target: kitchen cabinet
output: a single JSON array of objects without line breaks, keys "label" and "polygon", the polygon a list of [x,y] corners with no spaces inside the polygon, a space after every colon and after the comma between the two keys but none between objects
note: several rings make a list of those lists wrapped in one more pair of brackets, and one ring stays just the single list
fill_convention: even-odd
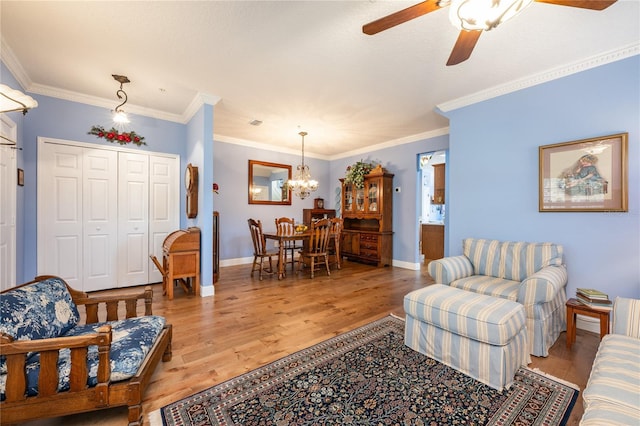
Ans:
[{"label": "kitchen cabinet", "polygon": [[432,200],[432,204],[445,204],[445,163],[433,165],[434,173],[434,194]]},{"label": "kitchen cabinet", "polygon": [[421,229],[421,239],[422,253],[424,256],[425,261],[440,259],[444,257],[444,225],[436,224],[422,224]]}]

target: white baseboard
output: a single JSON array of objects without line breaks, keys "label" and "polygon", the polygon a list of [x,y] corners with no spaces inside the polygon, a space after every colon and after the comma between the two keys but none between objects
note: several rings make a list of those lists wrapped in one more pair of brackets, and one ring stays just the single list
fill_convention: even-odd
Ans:
[{"label": "white baseboard", "polygon": [[599,335],[600,333],[600,322],[598,319],[581,315],[576,315],[576,328],[587,331],[595,333]]},{"label": "white baseboard", "polygon": [[415,270],[420,270],[422,264],[418,263],[414,263],[395,260],[392,260],[392,266],[406,269]]},{"label": "white baseboard", "polygon": [[238,258],[222,260],[220,262],[220,267],[235,266],[235,265],[250,264],[253,262],[253,257],[247,257],[243,258]]},{"label": "white baseboard", "polygon": [[200,289],[200,296],[203,297],[210,297],[214,295],[215,293],[215,285],[208,285],[206,286],[201,286]]}]

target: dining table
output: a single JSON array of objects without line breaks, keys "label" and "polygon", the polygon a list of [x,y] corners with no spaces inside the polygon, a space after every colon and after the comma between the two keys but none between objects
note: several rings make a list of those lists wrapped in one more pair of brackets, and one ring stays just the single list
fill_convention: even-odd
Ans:
[{"label": "dining table", "polygon": [[273,231],[263,232],[263,235],[266,240],[273,240],[278,241],[279,250],[278,259],[278,278],[279,280],[283,279],[286,275],[285,264],[284,260],[285,248],[285,243],[288,241],[298,241],[296,240],[305,241],[310,237],[311,233],[309,229],[303,232],[296,232],[292,234],[284,234]]}]

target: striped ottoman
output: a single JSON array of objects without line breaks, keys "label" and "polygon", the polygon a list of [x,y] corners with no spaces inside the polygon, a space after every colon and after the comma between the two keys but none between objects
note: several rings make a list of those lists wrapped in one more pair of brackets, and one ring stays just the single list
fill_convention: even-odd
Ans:
[{"label": "striped ottoman", "polygon": [[469,376],[498,390],[511,387],[517,368],[530,362],[525,324],[526,314],[523,306],[516,302],[466,291],[440,284],[434,284],[422,289],[411,292],[404,297],[404,309],[406,314],[405,335],[405,344],[409,347],[460,371]]}]

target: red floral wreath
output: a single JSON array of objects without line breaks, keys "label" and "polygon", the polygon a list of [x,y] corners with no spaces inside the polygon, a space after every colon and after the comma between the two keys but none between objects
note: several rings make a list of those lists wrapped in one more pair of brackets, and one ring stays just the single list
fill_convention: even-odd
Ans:
[{"label": "red floral wreath", "polygon": [[114,142],[123,145],[132,143],[138,146],[145,145],[147,144],[144,141],[145,138],[133,131],[120,133],[114,126],[108,131],[104,129],[104,127],[96,125],[92,127],[88,134],[97,136],[99,138],[104,138],[110,142]]}]

